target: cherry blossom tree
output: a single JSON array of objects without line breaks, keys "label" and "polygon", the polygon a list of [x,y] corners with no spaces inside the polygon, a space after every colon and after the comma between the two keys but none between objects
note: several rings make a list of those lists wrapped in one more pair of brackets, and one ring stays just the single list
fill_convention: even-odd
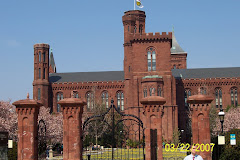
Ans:
[{"label": "cherry blossom tree", "polygon": [[[232,108],[227,112],[225,112],[223,127],[223,130],[226,131],[230,131],[232,129],[240,129],[240,108]],[[221,131],[221,124],[218,116],[215,120],[216,126],[213,130],[213,131],[217,132]]]},{"label": "cherry blossom tree", "polygon": [[43,120],[46,126],[46,137],[45,137],[48,141],[49,143],[54,144],[58,143],[62,143],[63,139],[63,117],[62,113],[50,113],[50,108],[47,108],[43,106],[40,109],[38,119],[38,123],[41,120]]},{"label": "cherry blossom tree", "polygon": [[0,131],[5,131],[9,133],[9,139],[11,139],[15,141],[17,141],[17,128],[18,130],[17,121],[18,121],[17,114],[15,108],[10,102],[11,101],[0,101]]}]

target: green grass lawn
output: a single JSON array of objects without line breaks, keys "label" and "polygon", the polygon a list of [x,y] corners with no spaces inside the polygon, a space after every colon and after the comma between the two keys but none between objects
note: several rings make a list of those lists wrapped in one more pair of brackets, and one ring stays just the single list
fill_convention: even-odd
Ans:
[{"label": "green grass lawn", "polygon": [[[143,160],[143,150],[141,149],[135,149],[137,148],[131,149],[123,149],[119,148],[114,150],[114,159],[118,159],[133,160]],[[87,160],[87,155],[90,154],[91,154],[91,160],[96,160],[100,159],[105,160],[111,160],[112,158],[112,149],[106,149],[106,148],[102,151],[85,151],[83,154],[83,160]],[[183,160],[186,155],[187,155],[186,152],[180,152],[179,150],[175,152],[170,152],[172,151],[166,152],[164,148],[163,151],[163,158],[166,160],[171,157],[178,158],[182,158]],[[61,159],[62,157],[63,156],[53,157]]]}]

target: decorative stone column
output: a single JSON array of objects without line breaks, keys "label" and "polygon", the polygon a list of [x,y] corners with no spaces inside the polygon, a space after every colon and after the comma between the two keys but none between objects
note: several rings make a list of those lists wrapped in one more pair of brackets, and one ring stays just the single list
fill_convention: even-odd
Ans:
[{"label": "decorative stone column", "polygon": [[81,139],[82,133],[82,120],[83,106],[87,103],[83,101],[78,98],[74,98],[72,94],[72,98],[68,98],[61,100],[57,103],[61,105],[61,107],[63,115],[63,160],[82,160],[82,143]]},{"label": "decorative stone column", "polygon": [[[199,145],[204,144],[209,144],[209,146],[211,142],[210,131],[210,127],[209,114],[212,100],[213,102],[213,98],[209,96],[200,94],[200,90],[198,94],[199,95],[194,95],[189,97],[187,101],[190,105],[192,114],[192,132],[193,144],[197,144],[198,143]],[[211,148],[210,151],[206,152],[207,151],[196,153],[199,154],[203,157],[204,160],[211,160]],[[202,147],[201,145],[199,148],[200,151],[200,147]]]},{"label": "decorative stone column", "polygon": [[162,143],[162,123],[163,109],[163,104],[167,103],[166,102],[165,98],[158,96],[149,96],[147,97],[146,97],[141,100],[141,104],[143,104],[144,111],[146,127],[145,132],[145,138],[146,156],[146,160],[151,160],[151,129],[157,130],[157,159],[159,160],[163,160]]},{"label": "decorative stone column", "polygon": [[34,100],[30,99],[29,98],[29,93],[26,100],[20,100],[13,103],[16,107],[16,111],[18,115],[18,160],[37,160],[38,158],[38,142],[37,138],[38,134],[37,127],[37,120],[40,106],[42,106],[42,104]]}]

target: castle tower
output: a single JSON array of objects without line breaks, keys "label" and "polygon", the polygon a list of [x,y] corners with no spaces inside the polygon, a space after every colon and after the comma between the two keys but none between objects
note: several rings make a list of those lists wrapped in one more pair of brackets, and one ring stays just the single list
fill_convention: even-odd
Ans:
[{"label": "castle tower", "polygon": [[146,16],[144,11],[134,10],[130,10],[132,11],[127,11],[125,12],[123,17],[122,18],[124,29],[124,63],[125,79],[129,79],[132,72],[132,62],[133,64],[132,58],[133,54],[132,53],[132,45],[130,41],[135,34],[137,34],[141,35],[145,33],[145,22]]},{"label": "castle tower", "polygon": [[42,102],[42,103],[45,107],[49,107],[49,47],[51,47],[47,44],[43,44],[43,43],[41,44],[35,44],[34,47],[34,72],[33,91],[33,99],[35,99]]}]

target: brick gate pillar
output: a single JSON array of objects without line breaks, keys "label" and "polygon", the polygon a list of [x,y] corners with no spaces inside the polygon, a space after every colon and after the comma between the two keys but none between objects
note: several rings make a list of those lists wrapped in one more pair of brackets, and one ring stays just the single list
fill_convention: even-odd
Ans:
[{"label": "brick gate pillar", "polygon": [[[194,95],[189,97],[187,101],[190,105],[192,114],[192,132],[193,144],[197,144],[198,143],[199,145],[204,144],[209,144],[211,143],[210,130],[210,123],[209,118],[210,106],[213,99],[212,97],[205,95],[200,94],[200,90],[198,94],[199,95]],[[203,158],[205,160],[211,160],[211,148],[210,151],[206,152],[206,150],[202,148],[203,152],[198,152]],[[199,147],[198,150],[200,150],[203,145]]]},{"label": "brick gate pillar", "polygon": [[82,120],[83,106],[87,103],[83,101],[78,98],[74,98],[72,94],[72,98],[68,98],[61,100],[57,103],[61,105],[61,107],[63,115],[63,160],[82,160],[82,143],[81,139],[82,133]]},{"label": "brick gate pillar", "polygon": [[162,143],[162,124],[163,108],[163,104],[167,103],[166,102],[165,98],[158,96],[150,96],[146,97],[141,100],[141,104],[143,104],[144,111],[145,125],[146,126],[145,133],[145,138],[146,156],[146,160],[151,160],[151,129],[157,129],[157,159],[159,160],[163,160]]},{"label": "brick gate pillar", "polygon": [[38,142],[37,138],[38,134],[37,127],[37,120],[40,106],[43,106],[38,102],[34,100],[30,99],[29,98],[29,93],[26,100],[20,100],[13,103],[16,107],[16,111],[18,115],[18,160],[37,160],[38,158]]}]

